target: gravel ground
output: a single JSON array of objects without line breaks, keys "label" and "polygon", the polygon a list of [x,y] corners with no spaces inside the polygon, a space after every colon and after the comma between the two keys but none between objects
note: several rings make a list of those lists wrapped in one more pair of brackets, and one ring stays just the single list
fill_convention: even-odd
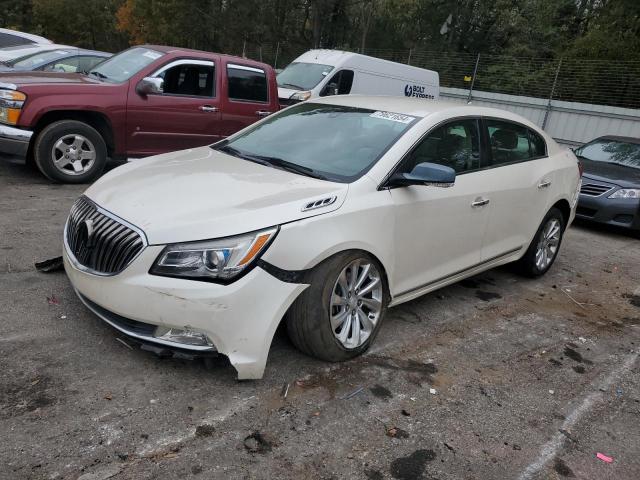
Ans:
[{"label": "gravel ground", "polygon": [[[70,206],[85,187],[54,185],[22,166],[0,161],[0,362],[0,479],[153,479],[157,478],[410,479],[639,479],[640,475],[640,364],[637,357],[640,333],[640,240],[620,233],[576,225],[568,231],[558,261],[544,279],[524,280],[505,268],[493,270],[390,310],[374,346],[366,355],[347,364],[326,364],[298,353],[281,330],[275,336],[264,380],[237,382],[234,370],[223,357],[206,366],[202,362],[162,359],[119,342],[119,335],[86,310],[75,296],[64,273],[38,274],[33,262],[60,255],[62,227]],[[614,459],[611,464],[595,457],[598,451]]]}]

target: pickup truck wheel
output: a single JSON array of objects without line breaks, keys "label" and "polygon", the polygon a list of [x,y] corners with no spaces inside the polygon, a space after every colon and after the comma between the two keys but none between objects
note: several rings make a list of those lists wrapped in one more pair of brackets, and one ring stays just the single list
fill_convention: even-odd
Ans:
[{"label": "pickup truck wheel", "polygon": [[515,264],[520,273],[529,277],[537,277],[542,275],[547,272],[552,265],[556,258],[561,244],[565,227],[565,220],[560,210],[556,208],[552,208],[544,218],[524,256]]},{"label": "pickup truck wheel", "polygon": [[296,300],[287,314],[287,330],[292,341],[298,349],[307,354],[323,360],[332,362],[348,360],[361,354],[368,349],[378,332],[387,306],[386,283],[381,267],[373,258],[363,252],[345,252],[330,258],[314,269],[311,274],[310,285]]},{"label": "pickup truck wheel", "polygon": [[99,132],[92,127],[82,122],[73,120],[62,120],[51,124],[44,128],[37,137],[34,147],[34,156],[36,164],[42,173],[51,180],[64,183],[86,183],[97,179],[102,173],[106,164],[107,154],[106,144]]}]

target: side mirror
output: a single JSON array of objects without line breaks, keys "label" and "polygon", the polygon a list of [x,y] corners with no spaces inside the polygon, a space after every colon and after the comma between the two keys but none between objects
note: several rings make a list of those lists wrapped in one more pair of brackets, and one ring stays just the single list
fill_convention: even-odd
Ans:
[{"label": "side mirror", "polygon": [[415,166],[411,173],[397,173],[392,176],[386,184],[391,187],[396,187],[414,185],[419,185],[441,187],[450,187],[454,185],[456,173],[453,168],[438,164],[424,162]]},{"label": "side mirror", "polygon": [[146,96],[152,94],[162,94],[163,92],[164,81],[162,78],[152,77],[145,77],[137,84],[136,88],[136,92],[142,96]]}]

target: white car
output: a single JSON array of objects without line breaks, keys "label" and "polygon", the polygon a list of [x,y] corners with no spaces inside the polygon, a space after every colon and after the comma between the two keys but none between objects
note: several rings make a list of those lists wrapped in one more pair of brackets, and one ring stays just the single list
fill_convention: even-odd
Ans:
[{"label": "white car", "polygon": [[0,28],[0,49],[13,46],[39,44],[49,45],[53,43],[49,40],[41,36],[36,35],[11,29]]},{"label": "white car", "polygon": [[64,49],[75,48],[64,45],[50,44],[29,44],[27,45],[18,45],[4,48],[0,48],[0,63],[5,63],[12,60],[36,53],[57,49]]},{"label": "white car", "polygon": [[271,116],[214,145],[150,157],[112,170],[89,188],[73,207],[64,232],[64,259],[66,271],[81,300],[102,319],[130,337],[159,349],[190,354],[222,353],[228,357],[242,379],[262,377],[275,330],[284,317],[293,342],[301,351],[328,361],[342,361],[363,353],[375,338],[388,308],[501,264],[517,261],[521,270],[532,277],[545,273],[556,258],[564,230],[574,218],[580,174],[577,159],[533,124],[515,114],[488,108],[402,98],[342,96],[298,104]]}]

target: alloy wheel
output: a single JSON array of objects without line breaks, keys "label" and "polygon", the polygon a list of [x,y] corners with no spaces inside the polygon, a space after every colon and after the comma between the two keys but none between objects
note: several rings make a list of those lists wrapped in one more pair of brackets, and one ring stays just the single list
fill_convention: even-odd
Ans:
[{"label": "alloy wheel", "polygon": [[373,332],[382,312],[383,298],[383,287],[380,273],[374,264],[367,260],[359,259],[348,264],[341,272],[333,287],[330,303],[330,320],[333,333],[342,346],[348,349],[354,349],[364,344]]},{"label": "alloy wheel", "polygon": [[81,175],[89,171],[92,167],[96,158],[96,149],[92,142],[84,136],[77,134],[70,134],[62,137],[55,142],[51,152],[53,163],[56,168],[67,175]]},{"label": "alloy wheel", "polygon": [[536,266],[540,271],[544,271],[553,261],[557,253],[559,247],[562,227],[560,221],[556,218],[551,218],[544,227],[539,241],[537,246],[535,258]]}]

